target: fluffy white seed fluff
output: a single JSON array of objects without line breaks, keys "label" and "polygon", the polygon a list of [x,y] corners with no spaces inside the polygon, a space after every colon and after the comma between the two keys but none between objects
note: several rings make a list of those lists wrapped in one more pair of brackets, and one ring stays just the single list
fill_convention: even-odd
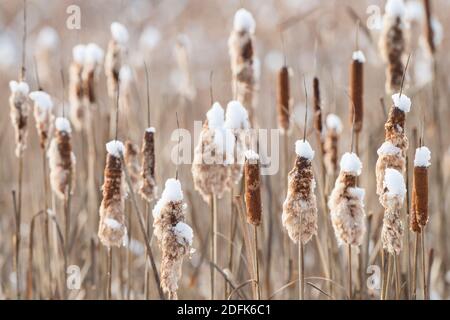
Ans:
[{"label": "fluffy white seed fluff", "polygon": [[12,93],[19,92],[23,94],[24,95],[28,95],[29,91],[29,87],[27,83],[23,81],[19,82],[13,80],[9,82],[9,86]]},{"label": "fluffy white seed fluff", "polygon": [[405,8],[404,1],[402,0],[388,0],[385,6],[385,12],[388,16],[395,17],[403,17],[403,16],[405,13]]},{"label": "fluffy white seed fluff", "polygon": [[193,237],[194,237],[192,228],[187,224],[183,222],[178,222],[176,226],[173,228],[174,234],[175,234],[177,238],[177,242],[178,242],[183,245],[186,243],[190,246],[192,245],[193,241]]},{"label": "fluffy white seed fluff", "polygon": [[99,64],[103,61],[104,55],[104,51],[97,44],[93,43],[89,43],[85,48],[84,58],[84,62],[90,64],[88,63],[92,64],[96,63]]},{"label": "fluffy white seed fluff", "polygon": [[361,63],[365,63],[366,61],[366,60],[365,56],[363,52],[359,50],[360,51],[354,51],[352,55],[352,59]]},{"label": "fluffy white seed fluff", "polygon": [[245,129],[249,128],[248,112],[239,101],[233,100],[228,103],[225,116],[225,122],[224,126],[228,129]]},{"label": "fluffy white seed fluff", "polygon": [[224,111],[220,104],[216,101],[212,106],[210,110],[206,114],[208,122],[208,127],[211,129],[218,129],[223,127],[224,121]]},{"label": "fluffy white seed fluff", "polygon": [[312,160],[314,157],[315,152],[313,150],[310,145],[308,141],[298,140],[295,143],[295,151],[297,155],[303,158],[310,160]]},{"label": "fluffy white seed fluff", "polygon": [[406,194],[406,188],[403,176],[398,170],[390,168],[387,168],[385,172],[384,182],[384,186],[388,189],[388,194],[394,196],[396,195],[401,197],[403,199]]},{"label": "fluffy white seed fluff", "polygon": [[55,121],[55,127],[59,132],[64,131],[68,133],[72,132],[71,131],[71,127],[70,123],[67,118],[62,117],[58,117]]},{"label": "fluffy white seed fluff", "polygon": [[333,130],[335,130],[339,135],[342,131],[342,123],[339,117],[335,114],[328,114],[326,120],[326,125],[328,129]]},{"label": "fluffy white seed fluff", "polygon": [[246,159],[255,161],[259,160],[259,156],[255,151],[251,150],[246,150],[244,154],[244,155]]},{"label": "fluffy white seed fluff", "polygon": [[241,8],[235,13],[233,26],[235,31],[240,32],[247,32],[254,33],[255,31],[256,24],[254,19],[251,13],[245,9]]},{"label": "fluffy white seed fluff", "polygon": [[362,164],[358,156],[354,153],[350,153],[346,152],[342,157],[340,163],[340,167],[341,171],[354,174],[359,175],[361,174],[362,166]]},{"label": "fluffy white seed fluff", "polygon": [[395,155],[400,154],[401,150],[401,149],[395,146],[390,142],[389,141],[385,141],[380,147],[377,151],[377,153],[379,156],[384,155]]},{"label": "fluffy white seed fluff", "polygon": [[156,204],[152,212],[154,218],[158,217],[160,213],[160,211],[165,204],[172,201],[174,202],[183,200],[183,194],[180,181],[172,178],[171,178],[166,181],[164,190],[163,191],[161,195],[161,197]]},{"label": "fluffy white seed fluff", "polygon": [[[364,188],[356,187],[350,187],[349,189],[348,187],[348,192],[353,196],[357,197],[361,202],[363,202],[365,195],[365,190]],[[364,205],[364,203],[361,204]]]},{"label": "fluffy white seed fluff", "polygon": [[129,39],[129,35],[128,31],[125,26],[117,22],[113,22],[111,25],[110,30],[111,28],[111,34],[114,40],[121,44],[125,44],[128,40]]},{"label": "fluffy white seed fluff", "polygon": [[74,61],[79,64],[83,64],[85,60],[85,58],[86,46],[82,44],[77,44],[79,45],[74,46],[72,50],[72,54],[73,58]]},{"label": "fluffy white seed fluff", "polygon": [[59,37],[58,34],[55,29],[47,26],[43,28],[42,28],[39,33],[37,39],[37,43],[38,47],[46,49],[55,49],[58,45],[59,41]]},{"label": "fluffy white seed fluff", "polygon": [[53,107],[53,103],[51,98],[50,95],[43,91],[34,91],[29,94],[30,99],[34,101],[36,105],[38,105],[40,109],[45,110],[50,109]]},{"label": "fluffy white seed fluff", "polygon": [[424,147],[417,148],[415,153],[414,166],[417,167],[426,167],[430,166],[431,154],[430,150],[427,147],[423,146]]},{"label": "fluffy white seed fluff", "polygon": [[112,218],[106,218],[104,221],[105,224],[112,229],[120,229],[122,226],[122,224],[116,220]]},{"label": "fluffy white seed fluff", "polygon": [[124,151],[124,146],[122,142],[117,140],[113,140],[107,143],[106,144],[106,149],[108,153],[116,157],[120,157],[121,153],[122,155]]},{"label": "fluffy white seed fluff", "polygon": [[400,97],[400,95],[401,94],[397,93],[391,96],[395,107],[399,108],[401,110],[406,113],[410,111],[411,103],[411,101],[409,97],[402,93]]}]

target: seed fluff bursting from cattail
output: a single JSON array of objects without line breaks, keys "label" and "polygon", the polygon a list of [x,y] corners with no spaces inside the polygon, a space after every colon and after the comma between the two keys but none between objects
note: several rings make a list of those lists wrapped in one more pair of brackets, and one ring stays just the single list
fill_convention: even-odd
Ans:
[{"label": "seed fluff bursting from cattail", "polygon": [[229,164],[233,158],[234,142],[235,138],[231,131],[224,128],[224,111],[220,104],[216,102],[207,113],[207,119],[200,134],[200,138],[197,146],[194,152],[194,161],[191,169],[195,188],[202,196],[207,203],[210,200],[211,194],[221,198],[229,186]]},{"label": "seed fluff bursting from cattail", "polygon": [[10,116],[12,124],[14,128],[15,134],[15,138],[16,146],[15,153],[18,158],[22,157],[27,145],[28,127],[27,127],[29,112],[30,107],[29,106],[28,99],[29,87],[27,83],[23,81],[18,82],[14,81],[10,81],[9,85],[11,93],[9,100],[10,106]]},{"label": "seed fluff bursting from cattail", "polygon": [[288,233],[292,241],[298,243],[299,239],[305,244],[317,233],[317,207],[316,198],[314,191],[316,185],[312,169],[312,160],[314,156],[314,152],[307,141],[299,140],[295,143],[296,158],[294,168],[289,172],[288,183],[288,190],[287,197],[283,205],[282,222]]},{"label": "seed fluff bursting from cattail", "polygon": [[387,250],[389,254],[398,255],[402,248],[403,224],[400,215],[406,193],[406,188],[403,176],[401,172],[395,169],[387,168],[385,171],[384,181],[383,185],[385,190],[380,200],[385,210],[382,229],[382,242],[383,248]]},{"label": "seed fluff bursting from cattail", "polygon": [[180,181],[175,179],[168,179],[165,184],[165,188],[160,198],[153,209],[153,216],[154,220],[153,225],[154,229],[154,233],[158,241],[159,246],[162,252],[162,256],[160,269],[161,275],[161,286],[164,292],[168,294],[169,299],[177,299],[178,282],[181,277],[182,265],[183,259],[191,253],[191,248],[193,241],[193,231],[189,225],[185,223],[185,215],[186,205],[183,201],[183,194]]},{"label": "seed fluff bursting from cattail", "polygon": [[244,152],[247,148],[246,137],[247,139],[247,133],[250,128],[247,110],[242,105],[239,101],[230,101],[227,106],[224,126],[226,130],[230,130],[234,136],[235,140],[233,156],[233,163],[230,164],[230,182],[231,186],[240,182],[242,174],[244,159]]},{"label": "seed fluff bursting from cattail", "polygon": [[365,57],[362,51],[354,51],[352,58],[352,62],[350,66],[350,95],[351,99],[350,104],[350,122],[353,126],[355,133],[361,132],[363,124],[363,120],[364,102],[363,98],[364,80],[364,69]]},{"label": "seed fluff bursting from cattail", "polygon": [[73,60],[70,66],[69,71],[69,92],[70,114],[72,122],[76,130],[80,130],[84,127],[84,122],[87,111],[85,105],[82,74],[83,74],[83,67],[85,59],[86,46],[81,44],[74,46],[72,52]]},{"label": "seed fluff bursting from cattail", "polygon": [[139,158],[139,150],[138,146],[128,139],[125,143],[124,159],[131,181],[133,188],[133,190],[136,194],[139,190],[140,174],[140,166],[138,156]]},{"label": "seed fluff bursting from cattail", "polygon": [[254,47],[255,20],[250,12],[242,8],[235,13],[233,27],[231,34],[228,41],[229,52],[231,63],[233,96],[242,103],[249,113],[251,122],[253,119],[254,97],[257,84],[256,81],[257,79],[255,70]]},{"label": "seed fluff bursting from cattail", "polygon": [[94,106],[97,102],[96,83],[98,76],[99,70],[103,61],[104,55],[103,51],[97,44],[93,43],[89,43],[85,48],[84,53],[84,66],[82,72],[83,92],[89,106]]},{"label": "seed fluff bursting from cattail", "polygon": [[328,114],[326,120],[326,133],[324,143],[324,162],[327,174],[334,177],[337,171],[338,163],[338,153],[339,137],[342,131],[342,123],[340,119],[337,115],[333,114]]},{"label": "seed fluff bursting from cattail", "polygon": [[122,166],[121,155],[124,151],[124,146],[122,142],[115,140],[106,143],[107,156],[106,159],[106,165],[104,171],[104,183],[102,187],[103,198],[101,203],[99,212],[100,218],[98,235],[103,245],[110,247],[114,246],[119,247],[125,244],[127,232],[125,221],[124,203],[126,195],[126,191],[124,174]]},{"label": "seed fluff bursting from cattail", "polygon": [[385,7],[385,13],[383,17],[383,23],[382,32],[380,37],[379,44],[381,55],[386,65],[386,92],[389,94],[399,91],[401,86],[404,68],[403,62],[403,58],[405,47],[404,30],[405,32],[405,24],[404,20],[405,8],[403,0],[388,0]]},{"label": "seed fluff bursting from cattail", "polygon": [[428,212],[428,167],[430,166],[431,154],[430,150],[427,147],[423,146],[416,149],[414,163],[413,185],[412,198],[412,205],[410,217],[410,222],[411,230],[415,232],[420,232],[426,226],[429,217]]},{"label": "seed fluff bursting from cattail", "polygon": [[395,94],[392,96],[393,102],[385,126],[385,141],[377,152],[379,156],[376,165],[377,193],[380,197],[384,193],[384,189],[383,185],[385,169],[388,168],[392,168],[404,173],[405,171],[405,156],[408,146],[408,140],[406,134],[405,127],[406,113],[410,112],[411,100],[405,95]]},{"label": "seed fluff bursting from cattail", "polygon": [[127,50],[126,45],[129,38],[129,34],[126,28],[121,24],[117,22],[113,22],[110,27],[112,38],[109,43],[105,59],[105,73],[107,80],[107,84],[108,94],[110,98],[116,98],[119,84],[119,79],[120,71],[124,63],[127,54]]},{"label": "seed fluff bursting from cattail", "polygon": [[144,134],[141,151],[142,155],[142,161],[141,176],[142,180],[139,192],[142,197],[148,202],[150,202],[156,199],[157,193],[157,187],[155,177],[155,142],[154,138],[155,132],[155,128],[151,127],[146,129]]},{"label": "seed fluff bursting from cattail", "polygon": [[34,101],[34,116],[38,133],[40,140],[40,145],[43,150],[47,148],[48,141],[52,134],[54,122],[54,117],[52,111],[53,107],[53,103],[50,95],[43,91],[34,91],[29,94],[30,99]]},{"label": "seed fluff bursting from cattail", "polygon": [[364,205],[363,201],[365,192],[363,188],[356,187],[357,177],[361,174],[362,164],[356,153],[345,153],[342,157],[340,163],[340,172],[330,196],[328,204],[330,211],[332,223],[338,243],[356,246],[361,245],[365,231],[366,231]]},{"label": "seed fluff bursting from cattail", "polygon": [[55,134],[50,143],[48,151],[49,166],[50,172],[50,183],[53,191],[58,198],[64,199],[67,193],[73,191],[75,186],[75,171],[76,159],[74,153],[72,152],[71,131],[71,126],[68,120],[64,117],[60,117],[55,119]]}]

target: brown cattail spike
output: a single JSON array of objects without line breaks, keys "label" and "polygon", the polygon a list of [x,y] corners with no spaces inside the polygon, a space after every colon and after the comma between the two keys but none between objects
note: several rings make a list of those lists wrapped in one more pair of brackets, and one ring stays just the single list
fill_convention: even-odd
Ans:
[{"label": "brown cattail spike", "polygon": [[244,175],[245,179],[245,197],[247,217],[247,222],[256,226],[259,226],[261,222],[262,205],[261,202],[261,189],[260,173],[259,156],[254,151],[248,150],[245,155]]},{"label": "brown cattail spike", "polygon": [[428,221],[428,168],[430,164],[431,153],[427,147],[421,147],[416,149],[416,153],[414,163],[413,188],[412,201],[411,224],[412,231],[420,232],[420,229],[426,225]]},{"label": "brown cattail spike", "polygon": [[142,152],[142,172],[141,170],[142,183],[140,189],[140,195],[148,202],[150,202],[156,198],[157,190],[156,182],[155,177],[155,167],[156,163],[155,156],[155,147],[154,138],[155,130],[152,126],[145,131],[143,140],[141,152]]},{"label": "brown cattail spike", "polygon": [[289,129],[290,107],[290,95],[289,74],[289,70],[287,66],[283,66],[278,73],[277,81],[277,104],[279,124],[280,128],[286,133]]},{"label": "brown cattail spike", "polygon": [[313,98],[314,118],[314,127],[315,129],[319,134],[322,133],[322,118],[321,103],[320,90],[319,79],[316,77],[314,77],[313,82]]},{"label": "brown cattail spike", "polygon": [[354,127],[355,133],[359,133],[362,129],[363,123],[363,111],[364,107],[363,102],[363,88],[364,84],[363,79],[363,70],[365,59],[364,55],[361,51],[357,51],[353,53],[353,57],[352,62],[350,66],[350,99],[351,97],[350,106],[350,122]]}]

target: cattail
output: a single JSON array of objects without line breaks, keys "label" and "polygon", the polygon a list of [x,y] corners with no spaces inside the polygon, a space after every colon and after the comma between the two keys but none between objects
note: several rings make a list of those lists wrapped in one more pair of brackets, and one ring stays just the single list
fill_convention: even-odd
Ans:
[{"label": "cattail", "polygon": [[192,167],[192,172],[195,188],[202,196],[207,203],[211,195],[215,195],[220,199],[229,186],[229,166],[227,165],[231,158],[234,148],[234,137],[230,130],[225,130],[224,125],[224,111],[220,104],[216,102],[207,113],[207,119],[200,134],[199,142],[194,152],[194,159]]},{"label": "cattail", "polygon": [[350,99],[351,97],[350,106],[350,124],[352,124],[355,132],[358,133],[362,130],[363,122],[363,114],[364,106],[363,99],[364,77],[363,73],[364,69],[365,57],[362,51],[353,52],[352,62],[350,66]]},{"label": "cattail", "polygon": [[40,30],[36,42],[36,58],[39,65],[39,73],[40,77],[45,83],[50,84],[51,80],[52,70],[55,66],[54,55],[56,55],[57,51],[60,41],[58,34],[56,30],[50,27],[46,26]]},{"label": "cattail", "polygon": [[84,99],[83,81],[82,77],[83,71],[83,66],[85,58],[86,46],[80,44],[75,46],[72,51],[73,61],[70,66],[69,71],[69,92],[70,114],[72,122],[76,130],[80,130],[83,128],[86,115],[87,112]]},{"label": "cattail", "polygon": [[244,105],[244,107],[248,110],[251,122],[253,121],[254,95],[257,77],[255,71],[254,45],[253,45],[255,29],[255,21],[251,13],[241,7],[236,13],[234,17],[233,31],[232,31],[228,41],[229,52],[231,63],[231,68],[233,80],[232,82],[233,96]]},{"label": "cattail", "polygon": [[283,132],[287,132],[289,130],[290,116],[290,108],[291,102],[290,95],[289,74],[289,70],[287,66],[283,66],[278,73],[277,82],[277,105],[279,125]]},{"label": "cattail", "polygon": [[421,229],[428,223],[428,167],[430,166],[431,152],[427,147],[421,147],[416,149],[414,164],[413,186],[412,197],[411,227],[414,232],[421,232]]},{"label": "cattail", "polygon": [[365,231],[366,231],[364,205],[363,201],[365,190],[356,186],[357,178],[361,173],[362,164],[356,153],[345,153],[342,157],[340,163],[340,173],[336,181],[334,188],[331,193],[328,204],[330,210],[331,218],[336,237],[339,244],[344,244],[356,246],[361,245]]},{"label": "cattail", "polygon": [[378,149],[378,153],[379,157],[376,164],[377,192],[380,197],[384,192],[383,182],[384,180],[384,172],[386,168],[392,168],[404,173],[405,171],[405,156],[408,145],[405,128],[406,113],[410,111],[411,104],[411,100],[405,95],[394,94],[392,97],[394,103],[391,108],[389,114],[385,127],[385,141],[382,146]]},{"label": "cattail", "polygon": [[247,148],[247,133],[250,127],[247,110],[242,105],[239,101],[230,101],[227,105],[224,127],[234,135],[235,141],[235,149],[233,153],[234,158],[232,163],[230,165],[230,176],[231,184],[238,184],[240,181],[242,176],[244,159],[244,152]]},{"label": "cattail", "polygon": [[81,77],[83,82],[83,93],[87,101],[91,106],[96,104],[97,100],[97,96],[95,88],[95,84],[97,79],[99,70],[104,57],[104,52],[97,44],[93,43],[89,43],[85,48],[84,53],[84,64]]},{"label": "cattail", "polygon": [[126,28],[121,24],[117,22],[113,22],[110,27],[112,36],[112,38],[108,44],[108,48],[105,59],[105,74],[107,78],[107,84],[108,94],[110,98],[114,99],[117,95],[117,90],[119,86],[119,74],[125,60],[127,52],[126,44],[127,44],[129,38],[129,34]]},{"label": "cattail", "polygon": [[122,166],[121,155],[124,151],[124,147],[121,141],[112,140],[106,144],[107,155],[104,173],[104,183],[102,187],[103,198],[101,203],[99,212],[100,218],[98,235],[103,245],[108,247],[115,246],[119,247],[125,244],[127,232],[125,224],[126,219],[124,209],[124,203],[126,190],[125,185],[125,180]]},{"label": "cattail", "polygon": [[256,226],[259,226],[261,222],[262,205],[261,202],[261,187],[260,170],[259,155],[250,149],[245,152],[244,176],[245,178],[245,198],[247,218],[247,222]]},{"label": "cattail", "polygon": [[193,242],[193,232],[190,226],[185,223],[185,215],[186,205],[183,201],[183,196],[180,181],[173,179],[168,179],[165,184],[165,188],[153,211],[154,222],[153,223],[155,235],[162,251],[161,267],[161,287],[165,293],[167,293],[170,299],[177,299],[178,282],[181,276],[183,258],[189,255],[192,251],[191,247]]},{"label": "cattail", "polygon": [[27,125],[29,113],[29,106],[27,97],[29,92],[29,87],[27,83],[23,81],[18,82],[14,81],[10,81],[9,85],[11,92],[9,100],[10,106],[10,115],[11,121],[15,131],[15,136],[16,146],[15,153],[18,158],[22,157],[23,153],[26,148],[27,143],[28,129]]},{"label": "cattail", "polygon": [[381,202],[385,210],[382,229],[382,242],[383,248],[393,255],[398,255],[402,249],[403,225],[400,215],[406,193],[406,188],[403,176],[401,172],[395,169],[389,168],[385,169],[384,186],[385,191],[380,199]]},{"label": "cattail", "polygon": [[139,152],[138,146],[129,140],[128,139],[125,143],[124,159],[130,178],[133,189],[136,194],[139,190],[140,174],[140,167],[138,158]]},{"label": "cattail", "polygon": [[193,100],[196,96],[196,89],[194,85],[193,78],[190,61],[190,51],[191,45],[189,39],[186,35],[178,35],[175,48],[175,56],[182,78],[179,83],[178,90],[181,96],[189,100]]},{"label": "cattail", "polygon": [[154,139],[155,129],[152,127],[146,129],[144,134],[141,152],[142,154],[142,167],[141,176],[142,180],[140,190],[139,189],[140,194],[147,202],[151,202],[156,198],[157,194],[157,187],[155,177],[155,144]]},{"label": "cattail", "polygon": [[314,127],[317,133],[321,136],[323,128],[322,121],[321,101],[320,94],[320,88],[319,79],[316,77],[314,77],[313,82],[313,98],[314,120]]},{"label": "cattail", "polygon": [[53,128],[54,117],[52,111],[53,103],[50,96],[46,92],[42,91],[34,91],[29,94],[30,99],[34,101],[34,114],[36,125],[40,140],[40,145],[42,149],[46,149],[47,144],[48,140],[52,134]]},{"label": "cattail", "polygon": [[383,19],[383,26],[379,44],[382,57],[387,66],[386,69],[386,92],[391,93],[399,91],[401,86],[404,68],[403,61],[403,56],[405,48],[404,31],[405,25],[403,20],[405,11],[403,0],[388,0],[385,7],[385,13]]},{"label": "cattail", "polygon": [[342,123],[340,119],[337,115],[333,114],[328,114],[326,120],[326,134],[324,142],[324,162],[326,170],[328,175],[333,176],[337,173],[338,151],[339,137],[342,131]]},{"label": "cattail", "polygon": [[50,183],[53,191],[58,198],[63,199],[65,198],[67,192],[73,192],[75,185],[75,169],[76,159],[74,153],[72,152],[71,135],[71,127],[69,122],[66,118],[60,117],[55,119],[55,134],[50,143],[48,152],[50,175]]},{"label": "cattail", "polygon": [[120,89],[120,96],[119,100],[120,104],[120,106],[125,112],[125,110],[130,111],[131,105],[130,106],[131,92],[132,71],[131,68],[127,65],[123,65],[125,66],[122,66],[119,73]]},{"label": "cattail", "polygon": [[307,141],[298,140],[295,145],[297,155],[294,167],[289,173],[288,182],[288,190],[287,197],[283,205],[282,222],[288,233],[292,241],[298,243],[300,237],[303,244],[306,244],[313,236],[317,234],[317,207],[316,198],[314,191],[316,185],[312,169],[312,160],[314,156],[314,152]]},{"label": "cattail", "polygon": [[425,11],[425,16],[426,20],[425,27],[425,31],[426,41],[428,45],[429,51],[430,49],[431,54],[434,54],[436,50],[436,46],[434,38],[434,32],[432,24],[431,5],[431,1],[429,0],[423,0]]}]

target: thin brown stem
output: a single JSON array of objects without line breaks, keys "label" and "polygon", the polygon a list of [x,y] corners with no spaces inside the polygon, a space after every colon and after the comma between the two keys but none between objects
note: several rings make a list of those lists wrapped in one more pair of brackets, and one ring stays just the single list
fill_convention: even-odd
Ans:
[{"label": "thin brown stem", "polygon": [[256,300],[260,300],[261,296],[260,282],[259,269],[258,249],[258,238],[257,234],[258,234],[256,225],[254,225],[254,233],[253,231],[254,237],[254,257],[255,263],[254,261],[255,269],[255,276],[256,280],[255,285],[255,291],[256,297],[255,295]]},{"label": "thin brown stem", "polygon": [[112,275],[112,258],[113,256],[111,247],[108,247],[107,250],[107,281],[106,296],[106,300],[111,300],[111,295]]}]

